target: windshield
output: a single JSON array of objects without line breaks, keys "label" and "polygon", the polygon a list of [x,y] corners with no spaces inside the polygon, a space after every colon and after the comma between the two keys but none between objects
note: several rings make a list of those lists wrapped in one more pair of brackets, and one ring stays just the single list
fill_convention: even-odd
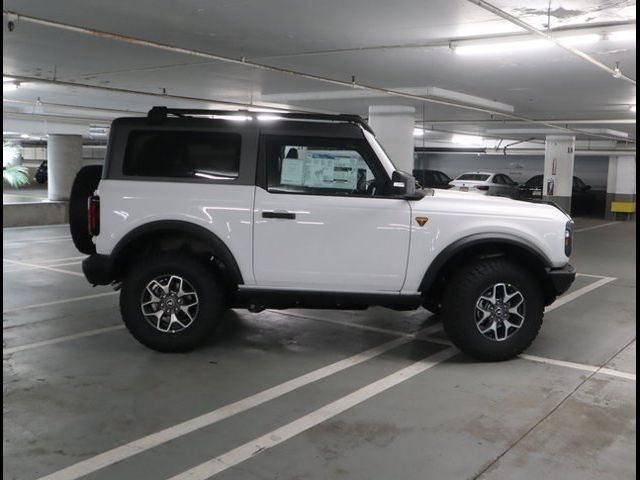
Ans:
[{"label": "windshield", "polygon": [[581,179],[577,177],[573,177],[574,186],[577,188],[582,188],[586,187],[586,185]]},{"label": "windshield", "polygon": [[479,181],[486,181],[490,176],[491,175],[481,174],[464,174],[456,178],[456,180],[460,180]]},{"label": "windshield", "polygon": [[543,177],[542,175],[537,175],[539,176],[535,176],[528,180],[526,183],[527,186],[542,185]]}]

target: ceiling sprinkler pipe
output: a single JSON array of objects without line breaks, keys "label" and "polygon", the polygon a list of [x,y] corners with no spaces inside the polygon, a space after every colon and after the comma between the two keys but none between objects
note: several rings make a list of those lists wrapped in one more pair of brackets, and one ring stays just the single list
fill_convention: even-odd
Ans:
[{"label": "ceiling sprinkler pipe", "polygon": [[481,112],[527,123],[543,125],[560,131],[581,134],[596,138],[613,139],[606,135],[585,132],[567,127],[537,121],[521,116],[470,105],[459,102],[437,99],[427,96],[410,94],[355,82],[339,80],[323,76],[272,66],[251,61],[244,57],[236,58],[184,48],[124,35],[49,20],[20,14],[15,12],[3,11],[4,16],[16,15],[19,20],[41,25],[112,40],[194,56],[228,63],[307,79],[345,87],[362,89],[387,95],[416,101],[433,103],[452,107]]}]

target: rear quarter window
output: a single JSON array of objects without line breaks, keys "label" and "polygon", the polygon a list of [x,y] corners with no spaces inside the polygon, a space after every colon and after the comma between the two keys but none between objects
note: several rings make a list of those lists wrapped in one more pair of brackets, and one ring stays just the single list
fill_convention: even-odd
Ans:
[{"label": "rear quarter window", "polygon": [[233,180],[238,177],[241,151],[241,135],[235,133],[153,130],[134,130],[129,134],[124,158],[123,171],[124,175],[131,176],[177,178],[196,178],[216,180]]}]

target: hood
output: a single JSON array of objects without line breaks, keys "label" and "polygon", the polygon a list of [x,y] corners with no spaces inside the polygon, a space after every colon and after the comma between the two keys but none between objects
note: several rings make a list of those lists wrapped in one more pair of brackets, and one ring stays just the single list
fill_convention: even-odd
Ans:
[{"label": "hood", "polygon": [[429,210],[434,210],[453,212],[511,216],[556,217],[566,219],[571,217],[552,204],[518,200],[502,197],[484,195],[472,192],[466,192],[454,190],[434,189],[429,189],[426,194],[418,203],[420,209],[425,209],[425,213]]}]

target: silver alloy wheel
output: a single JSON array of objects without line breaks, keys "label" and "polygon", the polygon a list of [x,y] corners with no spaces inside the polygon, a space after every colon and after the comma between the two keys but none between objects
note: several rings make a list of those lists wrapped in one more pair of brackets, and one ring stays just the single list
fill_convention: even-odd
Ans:
[{"label": "silver alloy wheel", "polygon": [[199,307],[199,298],[193,286],[181,276],[173,274],[167,274],[155,278],[146,285],[141,296],[141,310],[146,319],[153,328],[164,333],[175,333],[185,330],[192,324],[198,313]]},{"label": "silver alloy wheel", "polygon": [[526,312],[526,304],[523,294],[513,285],[506,283],[497,283],[485,290],[476,302],[475,311],[475,320],[476,326],[481,334],[494,341],[504,341],[518,331],[524,324]]}]

